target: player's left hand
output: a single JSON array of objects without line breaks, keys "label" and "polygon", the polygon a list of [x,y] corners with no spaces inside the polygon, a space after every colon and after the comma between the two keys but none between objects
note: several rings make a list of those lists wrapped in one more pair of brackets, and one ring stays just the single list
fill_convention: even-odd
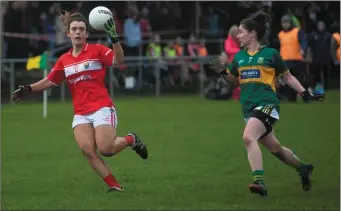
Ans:
[{"label": "player's left hand", "polygon": [[110,18],[104,25],[104,30],[110,37],[115,38],[117,37],[116,27],[115,24],[115,20],[114,22],[113,18]]},{"label": "player's left hand", "polygon": [[221,62],[219,58],[214,58],[216,59],[211,60],[209,64],[209,68],[213,70],[218,73],[222,73],[220,72],[224,71],[224,68],[226,68],[226,66],[224,62]]},{"label": "player's left hand", "polygon": [[304,102],[308,103],[312,101],[324,101],[324,95],[315,95],[306,90],[307,91],[304,91],[301,95],[302,98]]},{"label": "player's left hand", "polygon": [[18,89],[13,92],[12,95],[12,99],[14,102],[18,102],[21,99],[29,94],[32,90],[31,86],[27,85],[19,85]]}]

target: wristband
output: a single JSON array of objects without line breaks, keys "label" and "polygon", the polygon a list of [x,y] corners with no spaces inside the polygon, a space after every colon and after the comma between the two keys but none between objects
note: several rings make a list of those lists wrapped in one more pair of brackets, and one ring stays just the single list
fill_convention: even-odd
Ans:
[{"label": "wristband", "polygon": [[110,36],[111,42],[113,44],[117,43],[118,41],[123,40],[123,37],[119,36],[114,38]]},{"label": "wristband", "polygon": [[222,72],[219,73],[222,75],[228,75],[228,72],[226,70],[229,64],[229,63],[226,62],[222,64],[222,65],[224,69]]},{"label": "wristband", "polygon": [[221,75],[229,75],[225,69],[224,71],[220,72]]},{"label": "wristband", "polygon": [[32,87],[29,85],[24,85],[25,89],[26,87],[31,94],[32,91]]}]

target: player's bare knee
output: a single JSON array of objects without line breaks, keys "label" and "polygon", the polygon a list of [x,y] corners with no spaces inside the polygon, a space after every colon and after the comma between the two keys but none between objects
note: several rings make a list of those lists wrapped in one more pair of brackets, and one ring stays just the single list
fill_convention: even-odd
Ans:
[{"label": "player's bare knee", "polygon": [[244,142],[245,146],[249,146],[253,141],[255,141],[253,137],[247,134],[244,134],[243,137]]},{"label": "player's bare knee", "polygon": [[96,143],[98,151],[102,156],[109,157],[113,156],[115,154],[114,143],[114,138],[116,133],[116,129],[112,126],[108,125],[99,125],[99,126],[95,128],[96,138]]},{"label": "player's bare knee", "polygon": [[110,157],[114,156],[114,153],[111,151],[106,150],[102,150],[100,151],[99,151],[102,156],[106,157]]},{"label": "player's bare knee", "polygon": [[97,144],[97,148],[100,154],[105,157],[110,157],[114,155],[114,151],[112,145],[106,144],[102,142],[98,143]]}]

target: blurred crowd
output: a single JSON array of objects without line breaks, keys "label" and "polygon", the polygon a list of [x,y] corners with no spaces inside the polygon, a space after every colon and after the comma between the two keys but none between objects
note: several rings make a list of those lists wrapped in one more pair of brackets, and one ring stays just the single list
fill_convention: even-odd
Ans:
[{"label": "blurred crowd", "polygon": [[[118,33],[124,37],[124,48],[126,56],[145,56],[151,59],[142,63],[142,68],[152,71],[156,67],[164,70],[165,83],[172,85],[178,81],[182,84],[190,82],[200,69],[200,64],[193,59],[179,59],[183,56],[202,57],[221,54],[226,60],[231,61],[235,53],[240,49],[236,37],[238,30],[238,24],[241,19],[259,10],[264,10],[272,16],[273,22],[268,26],[269,30],[263,43],[280,50],[283,42],[278,34],[298,28],[299,52],[299,59],[302,63],[303,67],[312,70],[310,75],[305,75],[307,86],[314,88],[321,83],[327,84],[323,78],[336,78],[339,61],[336,53],[339,43],[334,33],[339,33],[340,7],[340,2],[274,2],[268,1],[256,2],[252,1],[226,2],[178,2],[174,1],[156,2],[129,1],[123,2],[38,2],[13,1],[11,2],[1,2],[1,14],[4,20],[2,31],[7,33],[4,37],[1,54],[1,58],[26,58],[30,56],[37,55],[48,49],[53,49],[56,58],[67,50],[66,46],[69,41],[66,36],[61,22],[58,17],[61,10],[82,13],[86,18],[94,6],[102,5],[111,9],[116,25]],[[99,32],[92,32],[89,41],[98,42],[109,45],[109,39]],[[287,62],[292,69],[297,69],[296,62],[293,66],[291,58]],[[27,34],[36,34],[35,38],[27,39]],[[23,34],[20,38],[10,33],[18,33]],[[123,70],[130,69],[127,65],[119,68]],[[129,77],[137,78],[136,74],[132,73]],[[322,71],[323,76],[319,76]]]}]

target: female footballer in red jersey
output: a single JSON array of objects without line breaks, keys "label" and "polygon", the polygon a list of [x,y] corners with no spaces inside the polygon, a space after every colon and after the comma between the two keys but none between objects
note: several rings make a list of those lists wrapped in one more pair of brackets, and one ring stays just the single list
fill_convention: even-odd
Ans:
[{"label": "female footballer in red jersey", "polygon": [[145,160],[148,156],[147,148],[142,140],[137,137],[135,133],[130,133],[124,137],[120,137],[116,136],[117,117],[115,107],[109,96],[104,82],[106,71],[106,67],[118,64],[122,64],[124,60],[124,54],[117,35],[114,22],[111,18],[105,25],[105,31],[111,38],[113,50],[100,44],[87,44],[86,40],[88,36],[89,26],[87,21],[81,14],[77,13],[71,15],[67,12],[60,15],[61,20],[64,22],[67,36],[71,39],[73,46],[71,50],[60,57],[47,77],[31,85],[20,85],[18,89],[12,94],[12,99],[17,102],[28,94],[32,93],[41,92],[61,83],[65,79],[72,94],[72,99],[74,110],[74,117],[72,125],[74,136],[82,152],[91,166],[103,179],[109,187],[109,191],[113,190],[122,191],[123,189],[99,155],[96,150],[103,156],[109,157],[115,155],[128,146],[133,147],[131,148]]}]

